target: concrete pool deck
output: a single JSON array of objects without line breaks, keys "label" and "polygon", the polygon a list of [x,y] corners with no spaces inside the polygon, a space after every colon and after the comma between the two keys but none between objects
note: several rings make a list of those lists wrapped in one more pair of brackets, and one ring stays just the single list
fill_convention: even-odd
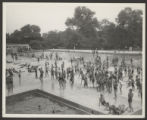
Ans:
[{"label": "concrete pool deck", "polygon": [[[108,114],[108,111],[105,110],[103,106],[99,106],[99,97],[100,93],[96,91],[96,89],[91,87],[87,88],[83,88],[80,84],[81,81],[79,80],[78,75],[75,79],[75,84],[73,89],[71,89],[71,88],[68,81],[67,82],[66,89],[63,91],[62,92],[59,88],[58,81],[56,80],[54,80],[54,89],[52,89],[52,82],[49,74],[49,77],[45,77],[44,79],[44,83],[43,90],[49,93],[51,93],[58,96],[74,102],[90,108],[101,112],[105,114]],[[40,81],[39,79],[35,79],[35,74],[33,73],[28,73],[27,70],[23,69],[26,71],[22,74],[22,81],[21,86],[19,86],[19,82],[18,75],[15,75],[14,78],[14,90],[13,94],[20,93],[29,90],[37,89],[40,88]],[[124,80],[124,84],[122,90],[123,92],[121,96],[118,90],[118,97],[117,101],[114,100],[114,96],[112,92],[112,94],[104,93],[104,95],[107,102],[108,100],[110,104],[115,104],[116,106],[122,104],[122,103],[126,105],[124,106],[128,106],[127,96],[128,92],[128,89]],[[141,101],[140,97],[138,97],[137,91],[134,91],[133,103],[134,111],[140,110],[142,108]],[[18,64],[15,64],[11,63],[6,65],[8,66],[12,65],[14,68],[14,65],[17,69],[20,61],[20,65],[21,64],[25,62],[33,62],[33,64],[37,64],[38,62],[33,59],[27,58],[26,59],[22,58],[19,61],[18,59]],[[45,60],[41,61],[40,60],[40,65],[43,66],[45,61]],[[93,85],[88,85],[91,86]],[[126,114],[128,114],[127,112]],[[7,95],[7,92],[6,93]]]}]

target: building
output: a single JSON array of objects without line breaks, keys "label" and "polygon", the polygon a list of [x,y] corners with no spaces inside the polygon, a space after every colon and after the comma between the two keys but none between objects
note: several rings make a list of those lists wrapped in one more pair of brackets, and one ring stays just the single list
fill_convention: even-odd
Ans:
[{"label": "building", "polygon": [[30,48],[29,44],[6,44],[6,49],[7,53],[11,53],[24,52],[30,50]]}]

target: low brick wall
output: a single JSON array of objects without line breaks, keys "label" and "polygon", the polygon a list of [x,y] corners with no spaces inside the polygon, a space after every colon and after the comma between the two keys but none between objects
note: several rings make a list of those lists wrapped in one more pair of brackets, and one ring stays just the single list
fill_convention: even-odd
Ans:
[{"label": "low brick wall", "polygon": [[[42,52],[40,53],[47,52],[65,52],[76,53],[80,52],[78,53],[90,53],[91,55],[92,51],[93,50],[81,50],[75,49],[77,50],[71,49],[49,49],[45,50],[32,50],[27,53],[35,53]],[[125,54],[138,55],[142,55],[142,51],[129,51],[123,50],[125,51],[121,50],[98,50],[98,53],[103,54]]]},{"label": "low brick wall", "polygon": [[[127,51],[123,50],[125,51],[121,50],[98,50],[98,53],[103,54],[140,54],[141,56],[142,52],[143,51]],[[62,52],[75,52],[88,53],[92,53],[92,50],[79,50],[75,49],[77,50],[69,49],[50,49],[45,51],[49,51]]]}]

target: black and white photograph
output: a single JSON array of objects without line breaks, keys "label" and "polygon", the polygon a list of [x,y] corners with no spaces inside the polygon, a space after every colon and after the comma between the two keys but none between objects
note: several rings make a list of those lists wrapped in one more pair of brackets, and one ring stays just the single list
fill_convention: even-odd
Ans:
[{"label": "black and white photograph", "polygon": [[113,118],[145,118],[145,33],[145,3],[65,3],[21,2],[3,2],[3,61],[3,72],[2,87],[3,91],[2,102],[2,113],[3,117],[14,117],[61,118]]}]

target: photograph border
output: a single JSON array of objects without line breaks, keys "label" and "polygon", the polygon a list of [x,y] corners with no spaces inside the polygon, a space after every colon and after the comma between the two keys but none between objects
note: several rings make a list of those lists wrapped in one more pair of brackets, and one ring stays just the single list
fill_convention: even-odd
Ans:
[{"label": "photograph border", "polygon": [[[33,114],[23,114],[19,115],[13,114],[6,114],[5,105],[5,87],[6,87],[5,82],[5,78],[6,60],[6,26],[6,21],[5,23],[6,17],[6,12],[5,3],[9,3],[13,1],[9,0],[7,0],[2,2],[2,42],[1,40],[2,44],[2,81],[3,81],[1,85],[2,85],[2,104],[2,117],[7,118],[39,118],[37,119],[44,118],[106,118],[104,119],[113,118],[135,118],[133,119],[140,118],[145,118],[146,114],[146,102],[145,104],[146,98],[146,86],[145,88],[146,83],[145,78],[146,78],[145,74],[146,70],[145,66],[146,64],[145,59],[146,61],[146,54],[145,56],[146,48],[146,5],[145,7],[144,14],[145,12],[143,19],[143,30],[142,34],[143,40],[142,44],[143,46],[142,52],[143,76],[144,84],[142,84],[144,89],[143,90],[143,105],[141,106],[145,107],[142,111],[143,114],[141,116],[139,115],[47,115],[41,114],[37,115]],[[36,1],[38,2],[38,0],[35,1],[29,1],[27,0],[27,4],[28,3],[36,3]],[[87,4],[92,3],[103,3],[98,1],[99,2],[86,2]],[[22,2],[17,2],[20,3],[25,3],[26,1],[20,1]],[[65,1],[63,2],[57,1],[60,3],[65,3]],[[40,1],[39,3],[44,3],[44,2],[44,0],[42,2]],[[71,2],[71,4],[73,3],[77,3],[79,2]],[[16,1],[16,2],[18,1],[14,0],[13,3]],[[125,3],[123,2],[118,2],[121,3]],[[49,1],[47,2],[49,3],[51,2]],[[45,1],[46,2],[48,1],[46,0]],[[104,1],[104,0],[102,0],[100,1]],[[130,3],[135,3],[133,2],[132,2]],[[55,3],[57,2],[56,0]],[[80,3],[84,3],[82,2],[81,2]],[[107,3],[106,0],[105,1]],[[112,3],[114,3],[113,1]]]}]

